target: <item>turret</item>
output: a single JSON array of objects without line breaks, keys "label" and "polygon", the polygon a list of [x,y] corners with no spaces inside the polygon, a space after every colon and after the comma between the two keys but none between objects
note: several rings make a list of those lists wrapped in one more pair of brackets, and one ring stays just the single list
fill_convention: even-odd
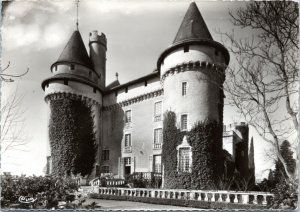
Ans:
[{"label": "turret", "polygon": [[[98,73],[94,70],[93,65],[89,57],[82,39],[80,32],[78,30],[73,32],[72,36],[63,50],[58,59],[51,67],[52,76],[42,82],[42,87],[45,92],[45,100],[48,105],[49,113],[49,139],[51,150],[51,159],[52,165],[54,174],[61,174],[65,171],[69,174],[74,170],[74,165],[70,158],[77,161],[75,166],[81,163],[86,163],[87,169],[75,170],[77,174],[79,170],[84,175],[90,175],[90,170],[93,165],[93,159],[94,155],[92,153],[83,158],[81,153],[74,155],[75,149],[79,148],[75,151],[86,151],[86,149],[94,149],[94,143],[98,144],[98,149],[100,141],[101,129],[100,123],[101,117],[100,109],[102,105],[102,91],[99,86],[100,83]],[[59,170],[62,165],[65,167],[65,170]],[[64,151],[65,147],[69,151]],[[80,145],[88,145],[83,147]],[[95,150],[99,153],[99,149]],[[73,154],[72,156],[67,154]],[[74,152],[71,151],[73,148]]]},{"label": "turret", "polygon": [[157,63],[157,67],[160,72],[164,90],[164,110],[171,110],[175,112],[178,118],[183,119],[187,122],[187,128],[189,129],[198,121],[202,121],[206,119],[214,120],[222,124],[223,120],[223,92],[222,88],[225,77],[225,70],[229,62],[229,54],[226,48],[221,44],[213,40],[213,39],[194,1],[189,7],[179,29],[172,45],[163,52],[160,56]]},{"label": "turret", "polygon": [[99,36],[97,31],[92,31],[90,34],[89,38],[90,56],[93,67],[99,78],[99,84],[98,82],[99,87],[103,90],[105,88],[106,68],[106,58],[107,44],[107,40],[105,34],[101,33]]}]

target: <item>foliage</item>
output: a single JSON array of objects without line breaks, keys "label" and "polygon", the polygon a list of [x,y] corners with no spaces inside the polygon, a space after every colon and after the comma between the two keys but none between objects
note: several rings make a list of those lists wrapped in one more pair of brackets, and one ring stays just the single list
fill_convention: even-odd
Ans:
[{"label": "foliage", "polygon": [[93,168],[95,162],[96,150],[95,137],[93,129],[93,121],[90,107],[81,101],[68,98],[62,99],[50,100],[51,115],[49,128],[53,173],[57,175],[63,175],[80,174],[83,176],[90,174]]},{"label": "foliage", "polygon": [[161,177],[155,177],[152,172],[151,175],[149,179],[145,178],[142,174],[144,173],[134,173],[130,175],[129,175],[127,179],[127,183],[132,185],[135,188],[160,188],[161,186],[162,181]]},{"label": "foliage", "polygon": [[273,191],[274,195],[274,199],[273,201],[272,208],[279,209],[295,209],[297,208],[298,196],[298,188],[292,183],[291,183],[287,180],[282,180],[282,181],[278,183]]},{"label": "foliage", "polygon": [[[282,140],[293,137],[297,140],[298,136],[298,88],[299,74],[298,47],[298,21],[299,11],[297,2],[287,1],[252,1],[245,7],[230,13],[234,25],[243,29],[248,30],[246,36],[242,37],[243,33],[222,33],[224,43],[235,56],[235,65],[230,66],[226,73],[227,79],[225,85],[226,95],[229,103],[235,106],[248,124],[254,128],[261,137],[265,141],[271,145],[272,149],[282,164],[287,175],[290,179],[295,178],[294,174],[289,172],[286,162],[281,155],[279,145]],[[253,34],[249,36],[249,30],[252,30]],[[285,111],[281,109],[285,107]]]},{"label": "foliage", "polygon": [[[293,151],[291,151],[290,147],[290,143],[286,140],[282,142],[282,143],[280,146],[280,152],[283,158],[286,162],[288,171],[291,173],[294,173],[296,166],[296,162],[294,158],[293,157]],[[283,179],[287,179],[288,177],[281,162],[278,160],[276,160],[275,165],[274,175],[274,179],[276,183],[280,182]]]},{"label": "foliage", "polygon": [[[29,177],[24,176],[20,176],[3,175],[1,181],[1,203],[2,207],[9,207],[14,204],[18,205],[17,207],[25,208],[28,207],[39,208],[37,207],[48,208],[58,208],[58,201],[65,201],[72,200],[72,193],[78,190],[78,186],[76,180],[69,178],[48,176],[44,177],[40,176],[39,177],[35,176]],[[32,204],[22,204],[17,200],[21,196],[31,197],[38,199]]]},{"label": "foliage", "polygon": [[[200,189],[209,189],[213,188],[219,178],[223,173],[223,162],[222,139],[222,127],[214,121],[207,120],[203,122],[196,123],[190,132],[182,132],[176,128],[175,124],[176,122],[176,117],[175,112],[167,111],[164,118],[163,139],[164,141],[162,149],[162,162],[164,166],[164,188]],[[191,172],[183,173],[177,172],[177,151],[176,147],[182,142],[183,137],[186,133],[188,136],[188,142],[192,149],[192,167]]]}]

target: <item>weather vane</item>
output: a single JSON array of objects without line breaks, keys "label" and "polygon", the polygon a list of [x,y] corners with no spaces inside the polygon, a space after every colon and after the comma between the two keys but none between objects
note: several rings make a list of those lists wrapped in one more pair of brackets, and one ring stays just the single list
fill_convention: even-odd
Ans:
[{"label": "weather vane", "polygon": [[78,32],[78,24],[79,26],[78,21],[78,12],[79,4],[79,0],[75,0],[75,1],[77,8],[77,14],[76,12],[77,17],[76,26]]}]

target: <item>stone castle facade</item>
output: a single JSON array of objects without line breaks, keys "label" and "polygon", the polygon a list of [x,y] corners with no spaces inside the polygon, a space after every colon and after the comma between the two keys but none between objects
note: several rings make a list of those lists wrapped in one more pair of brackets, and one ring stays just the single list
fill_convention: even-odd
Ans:
[{"label": "stone castle facade", "polygon": [[[175,111],[177,118],[177,127],[183,131],[189,131],[196,122],[208,119],[216,121],[223,125],[223,117],[224,95],[222,87],[225,79],[225,71],[229,61],[229,53],[223,45],[214,41],[195,3],[191,3],[171,46],[161,53],[158,58],[157,69],[147,75],[123,84],[116,80],[106,86],[106,62],[107,40],[105,35],[96,31],[91,32],[89,38],[89,55],[86,50],[79,31],[75,31],[58,59],[51,67],[52,76],[41,83],[45,93],[45,100],[47,104],[56,99],[72,98],[80,100],[91,106],[93,116],[95,136],[98,147],[95,168],[91,175],[96,176],[109,173],[120,177],[137,172],[163,172],[161,159],[163,140],[163,114],[167,111]],[[237,123],[229,129],[224,131],[223,140],[223,148],[229,152],[228,159],[232,169],[239,172],[245,177],[249,174],[248,157],[248,137],[249,129],[247,125],[242,123]],[[49,118],[54,114],[49,110]],[[178,161],[178,164],[184,163],[184,161]]]}]

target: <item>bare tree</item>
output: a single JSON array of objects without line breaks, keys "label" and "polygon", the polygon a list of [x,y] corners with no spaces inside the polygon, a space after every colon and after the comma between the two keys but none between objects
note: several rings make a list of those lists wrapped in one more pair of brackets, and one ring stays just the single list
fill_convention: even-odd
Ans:
[{"label": "bare tree", "polygon": [[234,32],[230,33],[222,33],[222,40],[229,50],[234,56],[234,65],[229,68],[226,74],[227,78],[224,86],[227,98],[230,104],[234,105],[243,117],[257,132],[263,139],[274,147],[276,155],[283,165],[286,173],[289,179],[295,182],[296,174],[289,171],[287,165],[280,152],[280,142],[286,139],[289,140],[293,137],[298,138],[298,121],[297,117],[298,111],[298,71],[299,66],[298,61],[298,6],[296,2],[288,1],[261,1],[248,3],[247,8],[241,8],[235,12],[230,12],[234,25],[239,27],[248,29],[248,34],[251,28],[252,35],[245,38],[238,38]]},{"label": "bare tree", "polygon": [[[0,135],[1,149],[1,155],[2,155],[9,150],[24,150],[24,145],[26,145],[28,141],[25,138],[23,127],[24,121],[23,116],[24,110],[22,110],[20,106],[23,98],[23,96],[18,96],[17,93],[17,89],[8,96],[4,98],[2,93],[1,95],[1,105],[0,109],[1,121],[1,125],[0,129],[1,131]],[[14,82],[13,78],[19,78],[27,74],[29,70],[28,67],[25,72],[19,75],[7,74],[3,73],[9,69],[10,63],[8,65],[2,70],[0,74],[0,78],[1,84],[4,82]]]}]

